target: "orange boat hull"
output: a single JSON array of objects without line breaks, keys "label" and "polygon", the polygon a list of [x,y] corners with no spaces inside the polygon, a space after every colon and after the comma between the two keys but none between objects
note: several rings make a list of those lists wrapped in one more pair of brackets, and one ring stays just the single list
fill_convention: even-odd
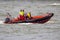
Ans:
[{"label": "orange boat hull", "polygon": [[50,18],[55,14],[51,13],[47,13],[49,14],[45,14],[37,16],[32,16],[32,19],[28,20],[23,20],[25,21],[18,20],[18,18],[16,18],[12,19],[12,22],[7,22],[11,24],[12,23],[44,23],[50,20]]}]

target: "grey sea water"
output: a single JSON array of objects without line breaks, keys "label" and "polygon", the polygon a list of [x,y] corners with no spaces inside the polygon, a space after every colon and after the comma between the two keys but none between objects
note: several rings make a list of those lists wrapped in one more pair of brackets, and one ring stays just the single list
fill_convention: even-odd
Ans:
[{"label": "grey sea water", "polygon": [[55,15],[51,18],[49,23],[41,24],[20,24],[22,23],[16,24],[0,24],[0,40],[60,40],[60,5],[55,6],[57,5],[50,5],[48,4],[59,3],[59,1],[37,1],[33,2],[25,1],[0,1],[0,19],[1,21],[5,19],[6,13],[8,12],[14,17],[18,16],[19,11],[20,9],[24,9],[26,13],[29,12],[31,12],[32,16],[37,15],[38,15],[48,12],[53,12],[54,14]]}]

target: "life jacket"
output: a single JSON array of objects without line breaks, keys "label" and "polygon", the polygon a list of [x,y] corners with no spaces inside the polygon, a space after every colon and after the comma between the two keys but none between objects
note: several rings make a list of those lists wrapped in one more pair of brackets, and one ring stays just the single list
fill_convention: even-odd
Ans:
[{"label": "life jacket", "polygon": [[27,15],[28,18],[31,18],[31,14],[29,12]]},{"label": "life jacket", "polygon": [[22,11],[21,11],[18,13],[22,16],[24,16],[24,12]]}]

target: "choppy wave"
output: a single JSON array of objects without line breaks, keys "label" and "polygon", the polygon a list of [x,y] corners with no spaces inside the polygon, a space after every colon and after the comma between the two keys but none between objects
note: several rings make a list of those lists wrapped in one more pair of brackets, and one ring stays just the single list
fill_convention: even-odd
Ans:
[{"label": "choppy wave", "polygon": [[[0,40],[20,40],[21,39],[21,40],[53,40],[54,39],[54,40],[60,40],[59,38],[60,38],[60,7],[59,6],[53,6],[53,5],[60,5],[60,3],[51,3],[51,4],[49,4],[47,2],[48,6],[47,5],[45,6],[45,4],[43,3],[44,5],[41,7],[41,5],[39,5],[39,3],[42,4],[39,2],[39,3],[35,4],[36,2],[34,3],[33,4],[31,3],[31,5],[29,5],[30,3],[29,2],[28,3],[26,3],[26,6],[25,3],[21,3],[20,1],[19,3],[16,3],[16,2],[10,2],[10,3],[9,2],[8,3],[6,2],[6,5],[5,5],[5,3],[4,4],[5,6],[2,5],[2,3],[0,4],[0,9],[2,9],[2,10],[9,10],[10,9],[11,11],[14,12],[15,9],[15,12],[17,12],[18,9],[22,7],[23,8],[26,7],[25,9],[28,11],[29,10],[30,11],[31,10],[31,12],[33,12],[32,14],[34,15],[40,15],[40,12],[44,12],[44,13],[46,12],[49,11],[49,12],[54,12],[54,16],[51,18],[51,20],[48,21],[47,23],[44,24],[32,24],[30,25],[30,23],[27,24],[27,23],[11,24],[11,25],[9,24],[6,25],[3,22],[5,22],[1,20],[2,18],[4,19],[4,17],[3,16],[5,15],[0,13]],[[13,15],[15,16],[17,13],[13,13],[13,14],[11,13]],[[14,6],[13,9],[10,6]],[[29,6],[32,6],[29,8],[29,7],[27,7],[29,5]],[[24,4],[20,6],[20,4]],[[16,3],[16,4],[13,4],[13,3]],[[25,5],[25,6],[23,7],[23,5]],[[52,5],[52,6],[49,6],[49,5]],[[6,6],[8,6],[7,8]],[[5,7],[6,9],[4,9]],[[37,12],[39,12],[39,14]],[[36,35],[34,35],[35,33]],[[10,6],[9,5],[10,4]],[[34,5],[36,5],[34,6]],[[37,8],[37,7],[39,7]],[[1,16],[1,15],[3,15]],[[28,4],[29,3],[29,4]],[[8,4],[8,5],[7,4]],[[3,12],[3,11],[2,11]],[[8,11],[9,12],[9,11]],[[5,12],[4,12],[5,13]],[[57,15],[57,16],[56,16]],[[59,20],[59,21],[58,20]],[[2,25],[1,25],[2,24]],[[32,34],[32,35],[31,35]]]}]

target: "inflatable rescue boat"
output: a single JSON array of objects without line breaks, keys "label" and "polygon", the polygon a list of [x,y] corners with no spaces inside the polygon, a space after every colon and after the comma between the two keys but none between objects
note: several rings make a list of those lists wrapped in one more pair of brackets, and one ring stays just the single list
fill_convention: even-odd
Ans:
[{"label": "inflatable rescue boat", "polygon": [[[36,16],[32,16],[32,18],[31,19],[23,20],[25,21],[19,20],[15,20],[14,18],[10,21],[6,23],[6,22],[3,23],[9,24],[20,23],[42,23],[40,24],[45,23],[51,19],[51,17],[55,14],[53,13],[47,13],[45,14],[44,14]],[[13,22],[13,20],[14,20],[14,21]]]}]

